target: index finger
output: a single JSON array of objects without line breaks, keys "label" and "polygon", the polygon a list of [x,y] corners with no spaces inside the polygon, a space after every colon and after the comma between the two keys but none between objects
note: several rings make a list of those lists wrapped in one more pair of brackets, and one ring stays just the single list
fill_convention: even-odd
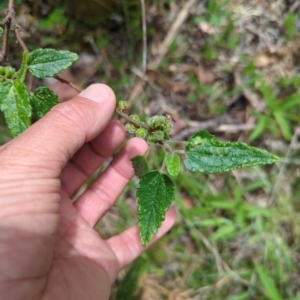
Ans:
[{"label": "index finger", "polygon": [[102,132],[109,122],[114,112],[116,100],[113,91],[107,86],[103,84],[93,84],[73,99],[57,105],[44,117],[29,128],[11,143],[12,149],[14,144],[19,151],[22,147],[22,154],[26,153],[26,159],[33,168],[36,164],[49,167],[52,169],[60,172],[67,162],[83,144],[90,141]]}]

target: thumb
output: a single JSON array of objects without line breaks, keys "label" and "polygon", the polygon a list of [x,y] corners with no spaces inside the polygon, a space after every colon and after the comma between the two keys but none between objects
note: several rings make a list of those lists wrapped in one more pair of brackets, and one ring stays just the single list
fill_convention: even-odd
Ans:
[{"label": "thumb", "polygon": [[12,141],[12,146],[20,152],[21,151],[23,157],[32,165],[38,164],[40,166],[45,164],[53,169],[58,171],[62,169],[77,150],[85,143],[90,141],[102,132],[109,122],[114,112],[116,100],[113,91],[107,86],[103,84],[93,84],[71,100],[57,105],[44,117],[34,124],[18,137]]}]

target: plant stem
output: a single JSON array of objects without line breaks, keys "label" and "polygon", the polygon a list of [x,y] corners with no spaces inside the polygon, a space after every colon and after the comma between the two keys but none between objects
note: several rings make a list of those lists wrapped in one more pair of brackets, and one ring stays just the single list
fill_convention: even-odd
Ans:
[{"label": "plant stem", "polygon": [[171,144],[179,144],[186,145],[189,143],[186,141],[181,141],[173,140],[169,140],[168,143]]},{"label": "plant stem", "polygon": [[6,60],[8,49],[8,41],[10,29],[11,24],[14,13],[14,4],[13,0],[9,0],[7,12],[7,14],[6,16],[1,23],[3,26],[4,24],[4,31],[3,38],[2,47],[0,55],[0,62]]},{"label": "plant stem", "polygon": [[151,131],[150,125],[149,127],[146,123],[145,125],[145,123],[134,120],[127,115],[117,108],[115,109],[117,110],[115,110],[117,114],[118,114],[126,120],[127,122],[131,123],[136,126],[142,128],[146,129],[147,131]]},{"label": "plant stem", "polygon": [[24,52],[29,53],[29,51],[21,37],[19,32],[21,31],[21,27],[20,26],[16,24],[15,27],[15,33],[17,40],[21,47],[24,51]]},{"label": "plant stem", "polygon": [[147,57],[147,35],[146,18],[146,13],[145,4],[144,0],[141,0],[142,17],[142,21],[143,37],[143,54],[142,67],[143,73],[145,76],[146,71]]},{"label": "plant stem", "polygon": [[164,147],[165,145],[166,150],[170,152],[170,153],[174,152],[173,148],[168,144],[170,142],[168,141],[163,140],[163,142],[162,140]]},{"label": "plant stem", "polygon": [[163,172],[165,168],[167,157],[166,153],[164,157],[164,159],[162,165],[160,169],[160,172]]},{"label": "plant stem", "polygon": [[66,84],[73,88],[78,92],[80,92],[78,93],[82,92],[82,89],[81,89],[71,82],[69,82],[69,81],[62,78],[58,75],[54,75],[53,78],[54,78],[62,83]]},{"label": "plant stem", "polygon": [[173,153],[179,154],[186,155],[186,151],[184,150],[173,150]]}]

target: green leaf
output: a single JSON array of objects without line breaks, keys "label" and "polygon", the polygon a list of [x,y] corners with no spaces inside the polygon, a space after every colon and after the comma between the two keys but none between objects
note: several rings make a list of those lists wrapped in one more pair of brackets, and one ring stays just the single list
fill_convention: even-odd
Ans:
[{"label": "green leaf", "polygon": [[42,117],[51,110],[51,108],[59,103],[58,98],[58,97],[52,90],[47,87],[40,87],[35,90],[34,94],[30,97],[30,101],[32,106],[33,112],[36,116],[40,118]]},{"label": "green leaf", "polygon": [[265,100],[266,100],[267,104],[271,111],[277,110],[276,109],[276,105],[277,107],[276,101],[269,86],[265,83],[267,82],[262,81],[261,84],[260,88]]},{"label": "green leaf", "polygon": [[172,176],[177,176],[179,174],[180,170],[180,160],[179,156],[173,153],[174,154],[168,154],[166,160],[166,166],[168,173]]},{"label": "green leaf", "polygon": [[274,116],[278,124],[279,125],[283,135],[286,140],[290,140],[292,137],[292,135],[288,121],[283,115],[281,112],[277,111],[278,112],[274,112]]},{"label": "green leaf", "polygon": [[258,264],[255,264],[255,268],[261,282],[265,290],[265,293],[268,298],[268,299],[277,300],[282,300],[282,298],[279,293],[274,282],[272,278],[263,267]]},{"label": "green leaf", "polygon": [[28,67],[30,72],[36,77],[42,79],[47,77],[51,77],[57,74],[63,70],[69,67],[72,63],[78,59],[78,55],[74,53],[67,51],[57,51],[53,49],[36,49],[29,54],[28,61]]},{"label": "green leaf", "polygon": [[285,111],[283,110],[291,109],[295,106],[299,105],[300,101],[300,93],[298,92],[299,93],[295,93],[288,97],[282,102],[278,105],[280,111]]},{"label": "green leaf", "polygon": [[116,300],[130,300],[135,299],[133,296],[136,291],[138,287],[138,284],[140,277],[144,271],[145,270],[145,266],[147,262],[145,258],[139,257],[138,259],[133,262],[130,268],[121,282],[118,286],[116,294]]},{"label": "green leaf", "polygon": [[146,160],[144,156],[139,156],[139,155],[137,156],[133,156],[135,157],[131,158],[132,165],[135,171],[135,175],[139,178],[141,178],[144,173],[148,172],[148,166]]},{"label": "green leaf", "polygon": [[219,142],[213,135],[209,134],[206,130],[202,130],[193,135],[188,142],[186,149],[187,158],[184,162],[186,168],[194,172],[196,171],[206,173],[223,172],[243,167],[258,165],[271,164],[278,161],[278,157],[266,151],[249,146],[243,143]]},{"label": "green leaf", "polygon": [[139,183],[137,188],[138,206],[138,225],[140,232],[141,241],[144,246],[149,243],[152,237],[158,230],[162,223],[165,218],[165,215],[171,203],[175,196],[175,189],[174,184],[170,178],[166,175],[154,170],[155,171],[150,171],[144,174],[143,175]]},{"label": "green leaf", "polygon": [[261,115],[258,117],[258,121],[254,129],[249,138],[250,141],[252,141],[259,137],[262,133],[269,121],[270,121],[268,116],[266,115]]},{"label": "green leaf", "polygon": [[29,97],[24,83],[18,80],[14,80],[13,82],[6,82],[0,85],[0,98],[2,101],[0,104],[0,108],[3,112],[8,126],[12,133],[14,137],[21,133],[30,126],[31,122],[31,106],[29,101]]}]

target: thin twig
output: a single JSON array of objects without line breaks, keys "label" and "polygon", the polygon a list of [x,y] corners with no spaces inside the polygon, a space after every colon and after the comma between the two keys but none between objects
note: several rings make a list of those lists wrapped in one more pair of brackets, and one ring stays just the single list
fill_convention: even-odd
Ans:
[{"label": "thin twig", "polygon": [[145,4],[144,0],[141,0],[142,17],[142,21],[143,39],[143,52],[142,69],[144,74],[146,73],[147,57],[147,36],[146,13]]},{"label": "thin twig", "polygon": [[29,53],[29,51],[22,39],[20,35],[21,27],[17,25],[14,32],[15,32],[16,37],[18,42],[22,48],[25,52]]},{"label": "thin twig", "polygon": [[82,89],[78,87],[74,84],[71,82],[69,82],[69,81],[62,78],[58,75],[54,75],[53,78],[54,78],[61,82],[62,83],[66,84],[73,88],[78,92],[81,92],[82,90]]},{"label": "thin twig", "polygon": [[200,122],[196,121],[190,121],[189,124],[190,127],[184,129],[171,138],[174,140],[183,140],[189,137],[198,131],[204,129],[214,129],[214,130],[220,126],[226,124],[236,124],[240,121],[231,116],[230,114],[226,113],[223,114],[212,119]]},{"label": "thin twig", "polygon": [[127,115],[117,108],[117,109],[114,111],[122,117],[128,122],[131,123],[136,126],[142,128],[146,129],[147,131],[151,131],[150,125],[149,127],[147,124],[134,120]]},{"label": "thin twig", "polygon": [[160,172],[163,172],[165,168],[167,159],[167,155],[165,155],[164,158],[163,162],[160,169]]},{"label": "thin twig", "polygon": [[222,269],[235,279],[244,285],[248,287],[251,285],[250,282],[249,282],[241,277],[235,272],[231,269],[223,259],[215,247],[212,246],[212,245],[202,232],[197,228],[194,228],[196,232],[197,232],[206,248],[210,251],[211,251],[215,258],[218,263]]},{"label": "thin twig", "polygon": [[175,37],[177,36],[180,29],[182,25],[187,18],[189,14],[189,12],[192,7],[192,6],[196,4],[197,0],[190,0],[186,2],[184,6],[180,11],[169,31],[159,48],[159,53],[156,59],[152,62],[151,67],[151,69],[155,69],[158,67],[169,48]]},{"label": "thin twig", "polygon": [[[196,4],[197,0],[189,0],[189,1],[185,3],[183,7],[180,11],[172,25],[168,33],[165,38],[159,46],[159,53],[157,57],[153,61],[149,63],[149,68],[155,70],[156,70],[159,65],[167,52],[169,48],[169,47],[177,35],[182,25],[188,16],[190,10],[194,4]],[[143,85],[144,81],[143,80],[139,80],[134,87],[131,92],[129,96],[129,102],[134,100],[135,99],[139,98],[143,91]]]},{"label": "thin twig", "polygon": [[14,14],[15,13],[14,10],[13,0],[9,0],[7,14],[1,24],[4,25],[4,31],[3,38],[2,47],[0,55],[0,62],[6,60],[8,49],[8,43],[10,28]]}]

